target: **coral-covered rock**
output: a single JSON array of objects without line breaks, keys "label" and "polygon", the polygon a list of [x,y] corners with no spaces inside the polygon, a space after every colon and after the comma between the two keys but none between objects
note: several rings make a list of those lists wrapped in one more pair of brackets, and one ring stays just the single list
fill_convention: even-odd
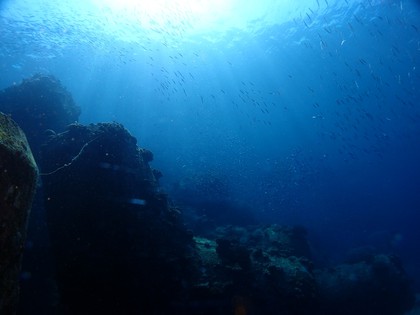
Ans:
[{"label": "coral-covered rock", "polygon": [[40,145],[44,142],[46,133],[51,132],[63,132],[66,126],[78,120],[80,113],[80,108],[76,106],[70,93],[61,85],[60,81],[52,76],[38,74],[24,80],[20,84],[12,86],[0,91],[0,111],[11,115],[14,120],[16,121],[26,134],[29,143],[37,160]]},{"label": "coral-covered rock", "polygon": [[112,122],[86,126],[74,124],[61,134],[51,135],[42,152],[43,180],[48,224],[57,265],[57,279],[63,308],[73,314],[138,314],[158,311],[163,312],[176,300],[181,298],[191,270],[192,237],[183,227],[179,219],[179,212],[170,206],[165,195],[161,193],[153,172],[149,165],[151,154],[136,145],[136,140],[120,125]]},{"label": "coral-covered rock", "polygon": [[200,258],[198,268],[201,272],[197,279],[195,289],[192,296],[203,305],[213,305],[200,314],[211,314],[219,312],[226,313],[285,314],[314,314],[317,308],[317,287],[313,276],[311,262],[302,254],[309,255],[307,243],[302,228],[292,228],[273,225],[264,227],[220,227],[215,233],[213,240],[195,236],[196,247]]},{"label": "coral-covered rock", "polygon": [[303,227],[297,226],[292,227],[276,225],[261,226],[263,227],[253,226],[244,227],[232,226],[226,226],[217,228],[212,234],[212,238],[228,238],[236,241],[248,246],[255,246],[273,256],[280,257],[288,257],[292,256],[310,258],[311,254],[310,248],[307,239],[307,232]]},{"label": "coral-covered rock", "polygon": [[19,275],[21,263],[21,259],[26,233],[27,222],[35,190],[37,178],[37,168],[27,141],[23,132],[11,118],[0,113],[0,231],[0,314],[14,314],[17,307]]}]

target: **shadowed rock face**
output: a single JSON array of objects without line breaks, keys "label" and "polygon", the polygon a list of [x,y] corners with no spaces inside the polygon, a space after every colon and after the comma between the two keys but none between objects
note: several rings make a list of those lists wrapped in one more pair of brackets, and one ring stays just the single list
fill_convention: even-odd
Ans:
[{"label": "shadowed rock face", "polygon": [[78,120],[80,113],[80,108],[76,106],[71,95],[61,84],[59,80],[51,76],[37,74],[27,79],[23,80],[20,84],[12,86],[0,91],[0,111],[11,115],[25,133],[30,144],[35,157],[37,159],[40,146],[46,138],[45,134],[48,129],[54,132],[60,132],[64,130],[66,126]]},{"label": "shadowed rock face", "polygon": [[190,260],[192,236],[186,232],[179,220],[179,213],[169,206],[165,195],[160,192],[153,172],[148,163],[152,158],[151,152],[138,147],[135,139],[121,125],[113,123],[87,126],[72,125],[63,133],[51,136],[42,153],[44,195],[52,246],[56,260],[57,278],[63,310],[73,314],[136,314],[167,309],[173,300],[179,299],[191,267]]},{"label": "shadowed rock face", "polygon": [[16,310],[18,297],[18,283],[23,248],[26,235],[26,231],[27,221],[35,191],[37,176],[37,167],[35,163],[24,133],[11,118],[0,113],[0,314],[14,314]]}]

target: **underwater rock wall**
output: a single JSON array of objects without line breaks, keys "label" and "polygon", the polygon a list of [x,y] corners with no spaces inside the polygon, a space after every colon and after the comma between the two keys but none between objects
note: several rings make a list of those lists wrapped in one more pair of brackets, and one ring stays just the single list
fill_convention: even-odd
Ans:
[{"label": "underwater rock wall", "polygon": [[0,113],[0,314],[15,314],[17,306],[19,291],[19,280],[22,255],[26,233],[27,222],[33,198],[35,192],[38,170],[24,133],[12,119],[4,114]]}]

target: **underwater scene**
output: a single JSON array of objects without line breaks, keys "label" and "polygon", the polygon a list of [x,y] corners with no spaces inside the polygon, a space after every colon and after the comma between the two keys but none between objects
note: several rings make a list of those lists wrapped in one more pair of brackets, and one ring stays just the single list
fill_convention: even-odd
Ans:
[{"label": "underwater scene", "polygon": [[412,315],[420,313],[420,0],[0,0],[0,314],[41,315],[135,314],[260,315]]}]

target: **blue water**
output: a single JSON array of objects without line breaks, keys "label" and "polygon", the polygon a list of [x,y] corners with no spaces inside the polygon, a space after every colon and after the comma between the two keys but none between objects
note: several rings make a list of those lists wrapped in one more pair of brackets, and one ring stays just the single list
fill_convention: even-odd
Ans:
[{"label": "blue water", "polygon": [[350,248],[369,245],[400,255],[409,274],[420,284],[420,254],[418,250],[420,213],[420,3],[413,0],[335,1],[331,0],[279,1],[197,1],[198,6],[187,1],[155,2],[155,6],[131,7],[128,0],[118,8],[109,1],[10,0],[0,2],[0,88],[5,88],[37,72],[55,75],[66,86],[82,109],[81,123],[115,121],[123,123],[138,140],[140,145],[154,152],[153,167],[160,169],[164,175],[160,184],[176,200],[174,187],[186,179],[198,176],[222,179],[227,191],[223,198],[251,212],[258,223],[300,224],[308,228],[313,249],[320,260],[333,263],[343,258]]}]

